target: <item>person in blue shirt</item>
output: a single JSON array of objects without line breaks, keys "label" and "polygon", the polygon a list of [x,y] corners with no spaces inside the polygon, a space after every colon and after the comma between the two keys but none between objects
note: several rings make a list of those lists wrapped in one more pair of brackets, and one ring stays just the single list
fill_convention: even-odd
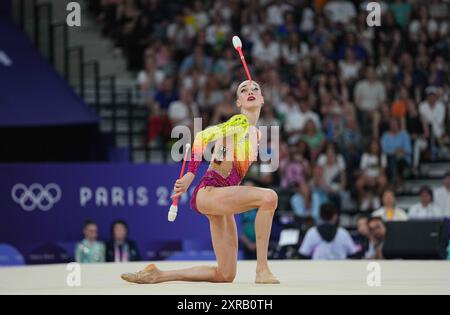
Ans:
[{"label": "person in blue shirt", "polygon": [[387,156],[387,175],[390,182],[395,184],[396,187],[400,187],[404,171],[411,165],[412,152],[411,139],[407,131],[400,129],[400,125],[397,119],[392,118],[389,123],[390,129],[384,133],[381,139],[381,145],[383,153]]}]

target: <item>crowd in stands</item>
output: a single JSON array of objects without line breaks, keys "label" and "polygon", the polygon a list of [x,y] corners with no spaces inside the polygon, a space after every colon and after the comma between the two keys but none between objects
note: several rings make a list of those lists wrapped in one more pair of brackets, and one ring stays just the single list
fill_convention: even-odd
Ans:
[{"label": "crowd in stands", "polygon": [[[316,223],[334,222],[341,211],[346,192],[354,199],[359,210],[373,214],[358,221],[358,231],[369,239],[364,246],[371,257],[379,257],[384,230],[383,221],[415,218],[450,217],[450,174],[444,179],[444,186],[434,191],[428,187],[421,188],[420,202],[409,209],[398,209],[395,204],[396,195],[402,192],[404,177],[419,175],[421,162],[449,158],[450,148],[450,0],[402,0],[380,1],[382,13],[380,26],[368,26],[366,1],[332,0],[301,1],[238,0],[172,1],[148,0],[91,0],[91,8],[102,26],[103,34],[111,38],[127,57],[129,69],[137,73],[136,83],[143,104],[149,108],[150,114],[146,146],[166,149],[170,143],[172,126],[184,125],[193,128],[194,117],[201,117],[205,126],[220,123],[238,112],[234,102],[234,93],[238,83],[245,79],[245,74],[231,44],[231,36],[240,35],[253,79],[261,84],[265,101],[258,126],[280,126],[281,134],[279,148],[280,167],[276,173],[262,173],[263,167],[256,163],[249,173],[259,184],[293,191],[289,206],[296,215],[313,217]],[[319,225],[307,234],[312,245],[322,229]],[[302,255],[309,256],[311,245],[305,244],[299,249]],[[349,240],[344,232],[332,230],[339,239]],[[355,254],[352,246],[345,246],[348,256]]]}]

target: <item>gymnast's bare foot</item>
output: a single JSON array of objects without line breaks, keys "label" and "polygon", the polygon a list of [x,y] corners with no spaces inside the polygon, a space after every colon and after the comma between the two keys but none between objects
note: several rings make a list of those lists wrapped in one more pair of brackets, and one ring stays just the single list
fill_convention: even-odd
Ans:
[{"label": "gymnast's bare foot", "polygon": [[121,275],[122,279],[128,282],[140,284],[151,284],[158,283],[159,281],[160,270],[153,264],[149,264],[144,270],[134,273],[126,273]]},{"label": "gymnast's bare foot", "polygon": [[269,269],[265,269],[267,270],[257,271],[256,276],[255,283],[258,284],[279,284],[280,282],[271,272]]}]

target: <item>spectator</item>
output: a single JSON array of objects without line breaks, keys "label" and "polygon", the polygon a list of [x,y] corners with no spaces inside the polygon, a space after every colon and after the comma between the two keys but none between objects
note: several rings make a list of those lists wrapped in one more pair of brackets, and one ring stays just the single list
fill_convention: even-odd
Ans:
[{"label": "spectator", "polygon": [[419,105],[419,109],[420,113],[427,124],[431,125],[431,135],[435,138],[438,143],[440,143],[444,135],[445,129],[444,121],[445,123],[446,110],[444,104],[438,100],[437,89],[436,87],[428,87],[426,90],[427,99]]},{"label": "spectator", "polygon": [[442,211],[443,216],[449,218],[450,218],[450,171],[449,174],[448,172],[444,178],[443,185],[444,186],[437,188],[434,192],[434,199],[436,204]]},{"label": "spectator", "polygon": [[180,67],[180,71],[182,74],[187,72],[193,68],[198,68],[203,69],[208,72],[212,70],[212,66],[213,64],[211,59],[207,56],[205,56],[205,53],[203,48],[204,47],[199,46],[195,47],[194,52],[186,57],[182,62]]},{"label": "spectator", "polygon": [[328,143],[325,148],[324,153],[320,155],[317,161],[317,165],[321,166],[324,171],[323,175],[326,189],[329,199],[333,201],[339,210],[341,209],[341,198],[340,193],[345,190],[346,186],[346,164],[344,159],[342,155],[338,154],[335,144],[331,143]]},{"label": "spectator", "polygon": [[289,66],[294,66],[301,60],[306,57],[309,53],[309,47],[306,41],[302,41],[298,32],[290,32],[289,35],[288,41],[282,46],[281,50],[281,54],[283,63]]},{"label": "spectator", "polygon": [[434,203],[433,192],[428,186],[423,186],[420,191],[420,202],[412,206],[409,210],[408,215],[409,219],[426,219],[441,218],[442,216],[442,212],[440,208]]},{"label": "spectator", "polygon": [[405,211],[401,209],[396,207],[396,203],[395,194],[393,190],[387,189],[382,193],[382,199],[383,207],[377,210],[372,213],[372,217],[380,217],[384,221],[404,221],[408,220],[408,216]]},{"label": "spectator", "polygon": [[323,204],[327,202],[328,198],[315,189],[311,189],[306,183],[300,182],[297,186],[297,190],[295,194],[291,197],[290,202],[292,208],[295,215],[302,218],[313,218],[317,225],[321,221],[320,214],[320,208]]},{"label": "spectator", "polygon": [[324,222],[316,227],[310,228],[306,234],[299,250],[301,257],[306,258],[310,258],[314,260],[342,260],[354,255],[359,251],[347,230],[342,228],[337,225],[338,219],[338,215],[336,207],[332,204],[326,203],[321,206],[320,211],[320,216],[323,221]]},{"label": "spectator", "polygon": [[361,210],[366,211],[366,210],[379,208],[380,202],[378,197],[386,187],[387,183],[387,179],[385,173],[385,169],[387,165],[387,158],[381,151],[377,140],[372,140],[367,151],[362,156],[360,164],[360,174],[356,183],[356,186],[360,202],[360,206]]},{"label": "spectator", "polygon": [[186,126],[193,130],[193,126],[194,118],[199,116],[199,112],[197,104],[193,101],[193,97],[190,91],[186,89],[182,89],[180,93],[180,99],[176,101],[171,102],[168,111],[168,115],[172,126]]},{"label": "spectator", "polygon": [[398,190],[401,186],[401,180],[407,167],[411,165],[411,155],[412,153],[410,135],[404,130],[400,130],[399,123],[394,117],[390,122],[390,129],[383,134],[381,141],[382,151],[387,157],[387,168],[388,166],[387,174],[390,182],[395,184]]},{"label": "spectator", "polygon": [[275,65],[280,57],[280,47],[278,42],[274,41],[272,37],[272,33],[269,31],[265,31],[262,35],[261,41],[257,41],[254,45],[252,52],[252,56],[254,60],[257,65],[267,64],[271,65]]},{"label": "spectator", "polygon": [[355,87],[354,94],[355,103],[360,112],[361,117],[360,124],[362,126],[370,126],[373,121],[375,113],[379,108],[386,98],[386,93],[384,85],[379,81],[377,79],[375,70],[371,67],[366,68],[366,79],[358,81]]},{"label": "spectator", "polygon": [[411,136],[413,151],[413,170],[415,174],[418,174],[418,170],[421,159],[421,154],[426,150],[428,146],[429,132],[429,128],[423,116],[419,114],[416,104],[412,101],[408,101],[406,104],[406,114],[404,119],[402,123],[405,127],[406,130]]},{"label": "spectator", "polygon": [[[321,129],[318,129],[316,125],[312,119],[306,122],[305,127],[303,133],[300,137],[300,141],[301,140],[307,143],[311,152],[311,157],[314,161],[322,150],[326,143],[326,139],[324,134]],[[289,142],[293,142],[292,140]]]},{"label": "spectator", "polygon": [[149,52],[148,56],[146,56],[145,63],[145,69],[139,72],[137,79],[137,84],[143,100],[146,104],[149,104],[149,100],[153,100],[155,96],[157,90],[161,85],[165,77],[164,71],[158,69],[153,59],[153,55]]},{"label": "spectator", "polygon": [[105,261],[105,245],[101,242],[97,240],[98,234],[98,229],[96,223],[92,221],[87,220],[84,225],[83,231],[84,239],[76,245],[75,256],[75,261],[79,263],[100,263]]},{"label": "spectator", "polygon": [[128,226],[125,221],[120,220],[116,220],[111,226],[111,239],[106,244],[106,262],[119,262],[140,261],[141,259],[139,251],[135,242],[128,239]]},{"label": "spectator", "polygon": [[344,0],[332,0],[328,1],[324,8],[325,15],[335,24],[340,24],[345,25],[350,23],[356,16],[356,12],[354,4],[350,1]]},{"label": "spectator", "polygon": [[369,221],[369,217],[365,215],[361,215],[357,217],[356,223],[357,231],[357,235],[355,241],[356,244],[360,246],[362,254],[363,253],[364,254],[368,251],[370,239]]},{"label": "spectator", "polygon": [[386,228],[382,218],[378,217],[371,217],[368,221],[370,239],[368,249],[365,254],[365,259],[384,259],[383,251],[383,247],[385,239],[386,233]]},{"label": "spectator", "polygon": [[284,16],[286,12],[292,11],[292,8],[290,4],[284,3],[280,0],[274,0],[272,4],[267,7],[267,9],[266,13],[268,18],[267,23],[272,26],[278,26],[282,25],[283,21],[283,16]]},{"label": "spectator", "polygon": [[308,145],[303,141],[299,141],[295,147],[289,149],[289,159],[282,162],[280,162],[280,169],[281,179],[280,186],[283,188],[287,188],[305,184],[310,174],[310,153]]},{"label": "spectator", "polygon": [[396,23],[404,29],[407,25],[409,21],[412,7],[410,3],[407,3],[403,0],[395,0],[394,3],[390,4],[390,8],[392,11],[395,17]]}]

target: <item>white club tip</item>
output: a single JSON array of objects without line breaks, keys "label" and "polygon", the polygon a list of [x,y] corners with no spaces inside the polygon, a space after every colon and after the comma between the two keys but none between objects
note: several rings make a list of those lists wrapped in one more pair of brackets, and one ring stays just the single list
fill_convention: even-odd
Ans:
[{"label": "white club tip", "polygon": [[191,146],[188,142],[188,144],[186,144],[186,150],[189,150]]},{"label": "white club tip", "polygon": [[168,213],[168,221],[170,222],[174,222],[177,216],[178,208],[177,206],[172,205],[170,208],[169,212]]},{"label": "white club tip", "polygon": [[235,49],[242,48],[242,43],[239,37],[237,36],[233,36],[232,41],[233,45]]}]

